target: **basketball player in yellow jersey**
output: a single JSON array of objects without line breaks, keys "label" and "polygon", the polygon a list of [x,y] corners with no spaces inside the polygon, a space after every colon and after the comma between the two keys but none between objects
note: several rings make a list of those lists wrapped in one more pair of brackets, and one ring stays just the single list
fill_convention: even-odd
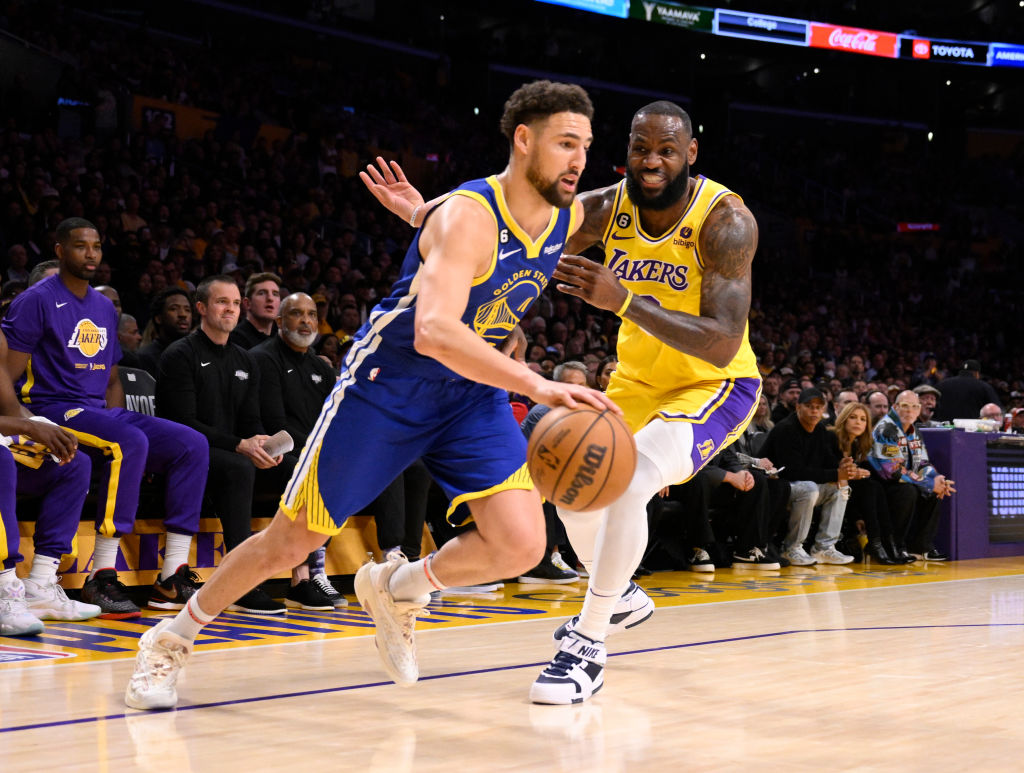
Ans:
[{"label": "basketball player in yellow jersey", "polygon": [[[636,437],[639,454],[636,473],[625,495],[606,509],[589,512],[559,511],[573,547],[591,575],[583,611],[554,632],[561,649],[532,686],[530,697],[536,703],[570,704],[584,701],[603,686],[606,635],[641,623],[653,613],[654,603],[630,579],[647,545],[646,504],[661,488],[687,480],[720,450],[740,435],[752,416],[760,394],[760,377],[747,338],[751,265],[757,242],[757,223],[739,197],[718,183],[688,173],[698,153],[688,114],[672,102],[656,102],[635,113],[630,130],[626,178],[617,185],[579,195],[585,211],[584,223],[568,243],[567,252],[577,253],[597,244],[605,249],[605,265],[574,255],[564,254],[552,276],[558,289],[623,317],[618,344],[619,364],[606,393],[620,406]],[[360,176],[383,205],[409,222],[430,206],[407,181],[398,165],[378,159],[379,171],[372,166]]]}]

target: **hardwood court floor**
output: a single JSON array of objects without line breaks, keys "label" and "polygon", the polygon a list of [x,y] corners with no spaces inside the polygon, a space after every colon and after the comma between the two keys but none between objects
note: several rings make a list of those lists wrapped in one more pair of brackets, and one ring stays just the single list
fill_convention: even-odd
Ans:
[{"label": "hardwood court floor", "polygon": [[659,606],[648,623],[611,639],[605,689],[586,704],[570,707],[533,706],[527,700],[528,687],[553,650],[549,635],[559,620],[578,610],[582,586],[508,586],[493,598],[455,597],[433,607],[419,628],[421,682],[408,690],[390,684],[379,667],[366,619],[355,609],[344,615],[290,615],[285,622],[226,615],[200,643],[179,686],[178,711],[149,714],[126,710],[121,700],[135,640],[159,615],[131,623],[50,624],[46,642],[0,637],[0,771],[19,771],[391,771],[720,771],[737,770],[1018,771],[1022,768],[1024,691],[1024,558],[870,569],[857,565],[766,573],[720,570],[711,578],[689,573],[657,573],[643,582]]}]

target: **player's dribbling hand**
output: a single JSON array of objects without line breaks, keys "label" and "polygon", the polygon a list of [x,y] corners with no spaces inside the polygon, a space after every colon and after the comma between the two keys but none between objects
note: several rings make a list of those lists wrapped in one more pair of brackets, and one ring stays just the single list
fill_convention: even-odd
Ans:
[{"label": "player's dribbling hand", "polygon": [[588,405],[600,411],[607,409],[619,415],[623,414],[621,409],[603,393],[585,386],[549,381],[541,379],[538,387],[529,396],[537,403],[541,403],[554,407],[560,405],[564,405],[570,408],[575,408],[582,404]]},{"label": "player's dribbling hand", "polygon": [[615,312],[621,308],[625,300],[627,293],[616,275],[602,264],[577,255],[563,254],[552,276],[559,283],[555,286],[561,292],[579,297],[596,307]]},{"label": "player's dribbling hand", "polygon": [[[394,161],[389,163],[379,155],[376,159],[377,166],[369,164],[366,172],[360,171],[359,176],[374,197],[387,209],[408,223],[415,207],[422,205],[424,200],[421,194],[407,179],[399,164]],[[422,223],[422,215],[418,220]]]}]

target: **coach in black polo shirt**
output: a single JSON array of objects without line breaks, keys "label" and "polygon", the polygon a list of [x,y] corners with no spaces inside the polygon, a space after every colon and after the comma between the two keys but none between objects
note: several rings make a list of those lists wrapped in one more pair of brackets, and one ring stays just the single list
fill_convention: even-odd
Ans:
[{"label": "coach in black polo shirt", "polygon": [[331,366],[310,349],[317,336],[317,308],[311,297],[304,293],[295,293],[285,298],[281,303],[278,321],[278,334],[250,350],[260,371],[260,411],[263,427],[269,435],[285,429],[294,440],[296,452],[301,450],[320,413],[324,401],[333,388],[336,376]]},{"label": "coach in black polo shirt", "polygon": [[[223,525],[225,548],[230,551],[251,534],[252,507],[255,487],[279,497],[297,460],[295,456],[271,457],[262,448],[268,437],[261,422],[259,404],[260,374],[251,354],[229,341],[229,335],[237,324],[240,312],[240,292],[232,276],[221,275],[205,278],[196,289],[196,310],[200,317],[200,326],[189,335],[169,345],[160,358],[156,395],[157,415],[189,426],[205,435],[210,445],[210,467],[206,493]],[[282,614],[286,609],[258,589],[254,589],[230,609],[261,614]]]}]

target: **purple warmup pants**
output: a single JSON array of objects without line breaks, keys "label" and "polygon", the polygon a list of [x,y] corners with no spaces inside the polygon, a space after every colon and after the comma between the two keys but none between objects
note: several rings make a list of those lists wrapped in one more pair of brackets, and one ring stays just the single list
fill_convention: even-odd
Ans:
[{"label": "purple warmup pants", "polygon": [[19,535],[15,511],[15,494],[42,496],[42,501],[34,535],[35,550],[37,554],[59,559],[64,554],[71,552],[73,539],[76,534],[84,501],[88,493],[91,470],[90,457],[78,453],[68,465],[60,466],[47,459],[38,469],[16,463],[11,453],[5,449],[0,449],[0,514],[2,521],[0,540],[0,555],[5,570],[22,560],[19,550]]},{"label": "purple warmup pants", "polygon": [[102,536],[118,537],[133,530],[138,505],[140,484],[145,473],[162,472],[166,478],[165,503],[165,526],[168,531],[190,535],[198,531],[202,500],[209,466],[209,446],[205,436],[181,424],[120,408],[98,409],[58,403],[39,405],[33,403],[31,409],[73,432],[79,440],[79,449],[89,454],[95,467],[101,472],[96,531]]}]

